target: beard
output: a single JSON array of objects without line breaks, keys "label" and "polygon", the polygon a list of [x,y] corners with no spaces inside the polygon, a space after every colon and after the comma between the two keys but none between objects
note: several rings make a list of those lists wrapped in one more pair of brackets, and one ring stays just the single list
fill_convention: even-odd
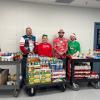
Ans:
[{"label": "beard", "polygon": [[63,35],[59,35],[60,38],[63,38]]}]

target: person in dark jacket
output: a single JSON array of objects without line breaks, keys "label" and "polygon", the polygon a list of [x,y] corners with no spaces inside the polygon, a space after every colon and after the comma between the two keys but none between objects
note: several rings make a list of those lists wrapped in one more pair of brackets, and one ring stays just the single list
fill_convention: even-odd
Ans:
[{"label": "person in dark jacket", "polygon": [[21,86],[24,87],[22,86],[26,83],[24,81],[26,77],[26,69],[27,57],[29,53],[35,54],[33,53],[35,53],[35,49],[36,43],[35,45],[36,41],[36,37],[32,35],[32,29],[29,27],[27,27],[26,30],[26,35],[22,36],[20,40],[20,49],[23,55],[22,64],[22,82]]}]

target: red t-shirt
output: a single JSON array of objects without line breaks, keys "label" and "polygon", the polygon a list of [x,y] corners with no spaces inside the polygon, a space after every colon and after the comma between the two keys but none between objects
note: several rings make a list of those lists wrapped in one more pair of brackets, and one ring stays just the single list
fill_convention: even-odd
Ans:
[{"label": "red t-shirt", "polygon": [[41,56],[52,57],[52,48],[51,44],[47,43],[40,43],[38,46],[38,54]]},{"label": "red t-shirt", "polygon": [[[67,39],[63,37],[64,38],[58,38],[60,37],[56,38],[53,40],[53,43],[54,55],[56,58],[66,58],[66,53],[68,49],[68,40]],[[61,52],[62,54],[63,55],[60,54]]]}]

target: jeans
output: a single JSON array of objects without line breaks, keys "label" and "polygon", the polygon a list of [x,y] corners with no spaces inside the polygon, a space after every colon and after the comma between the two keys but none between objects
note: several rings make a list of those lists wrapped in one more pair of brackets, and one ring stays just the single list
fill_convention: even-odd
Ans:
[{"label": "jeans", "polygon": [[65,58],[60,59],[63,61],[63,67],[66,73],[66,78],[68,75],[67,76],[68,70],[68,60]]},{"label": "jeans", "polygon": [[25,84],[26,72],[26,68],[27,60],[27,56],[23,56],[23,58],[21,62],[21,68],[22,80],[21,86],[22,88]]}]

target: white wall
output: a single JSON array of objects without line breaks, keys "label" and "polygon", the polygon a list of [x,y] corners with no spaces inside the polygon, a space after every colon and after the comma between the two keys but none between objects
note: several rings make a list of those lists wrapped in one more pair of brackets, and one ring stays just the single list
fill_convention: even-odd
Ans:
[{"label": "white wall", "polygon": [[45,34],[44,33],[49,35],[50,42],[52,43],[53,38],[57,35],[57,31],[61,28],[63,28],[64,29],[66,33],[65,37],[68,37],[68,34],[75,32],[77,35],[79,41],[80,41],[83,53],[84,52],[86,52],[89,48],[93,48],[93,44],[94,26],[94,22],[100,22],[100,9],[81,8],[75,7],[61,6],[47,5],[43,5],[31,3],[27,3],[19,2],[12,0],[12,2],[8,0],[8,1],[1,0],[0,3],[0,45],[2,49],[2,51],[18,51],[19,40],[21,35],[25,34],[25,29],[27,26],[31,26],[33,30],[33,34],[37,36],[37,41],[40,41],[41,39],[41,34]]}]

